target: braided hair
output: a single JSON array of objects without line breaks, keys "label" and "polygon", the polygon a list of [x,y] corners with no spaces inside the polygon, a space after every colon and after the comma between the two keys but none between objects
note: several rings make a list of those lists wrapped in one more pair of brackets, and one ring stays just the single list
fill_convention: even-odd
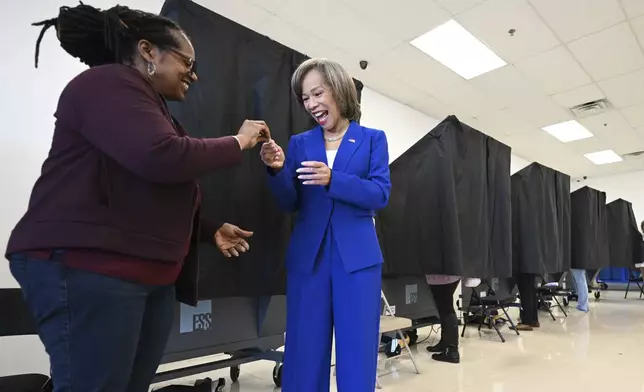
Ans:
[{"label": "braided hair", "polygon": [[45,32],[54,25],[62,48],[71,55],[90,67],[113,63],[123,63],[132,62],[137,43],[144,39],[161,48],[178,48],[178,42],[175,33],[182,30],[174,21],[158,15],[128,8],[119,5],[104,11],[81,3],[75,7],[61,6],[58,17],[32,24],[36,26],[43,26],[36,44],[35,59],[35,65],[37,69],[41,42]]}]

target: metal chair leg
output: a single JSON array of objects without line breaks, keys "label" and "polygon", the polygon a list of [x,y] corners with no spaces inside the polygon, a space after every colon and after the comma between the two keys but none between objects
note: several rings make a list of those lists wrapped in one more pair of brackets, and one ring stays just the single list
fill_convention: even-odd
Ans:
[{"label": "metal chair leg", "polygon": [[[407,351],[409,355],[413,365],[417,374],[420,374],[420,372],[416,363],[415,359],[411,350],[408,344],[407,343],[406,339],[402,338],[404,346]],[[401,330],[398,330],[398,332],[402,335],[400,336],[404,336]]]},{"label": "metal chair leg", "polygon": [[511,325],[512,329],[514,330],[517,335],[520,335],[518,329],[514,323],[512,319],[509,315],[506,309],[506,308],[501,307],[503,308],[501,308],[505,315],[507,320],[508,320]]}]

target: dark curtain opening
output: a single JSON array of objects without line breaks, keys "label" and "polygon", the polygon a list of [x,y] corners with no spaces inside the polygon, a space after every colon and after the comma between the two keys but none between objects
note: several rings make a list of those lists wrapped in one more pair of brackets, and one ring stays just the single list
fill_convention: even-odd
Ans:
[{"label": "dark curtain opening", "polygon": [[571,267],[571,215],[570,176],[537,163],[533,163],[511,176],[512,196],[512,239],[513,271],[515,275],[522,274],[535,274],[545,276],[566,271]]},{"label": "dark curtain opening", "polygon": [[609,252],[606,199],[606,193],[587,187],[582,187],[571,194],[571,268],[577,269],[596,270],[609,266]]},{"label": "dark curtain opening", "polygon": [[[170,0],[165,3],[161,14],[178,22],[191,39],[196,51],[199,81],[193,85],[185,103],[171,104],[171,111],[193,137],[219,137],[236,134],[245,119],[264,119],[271,129],[272,137],[286,150],[290,136],[314,127],[314,121],[299,105],[290,90],[290,79],[297,66],[306,60],[306,56],[211,11],[189,0]],[[244,161],[239,167],[219,171],[201,179],[203,217],[218,221],[231,223],[254,232],[250,251],[237,259],[227,259],[212,246],[202,246],[200,252],[199,297],[203,299],[221,297],[283,294],[285,290],[285,273],[284,260],[291,229],[291,217],[279,211],[266,185],[266,169],[259,158],[259,145],[255,150],[244,152]],[[355,81],[360,93],[363,86],[359,81]]]},{"label": "dark curtain opening", "polygon": [[455,116],[449,116],[398,158],[390,165],[392,188],[389,205],[377,215],[376,225],[385,260],[383,276],[440,274],[487,278],[492,277],[508,277],[512,275],[511,242],[510,167],[511,148],[459,121]]},{"label": "dark curtain opening", "polygon": [[633,269],[635,264],[642,262],[642,235],[639,230],[637,222],[630,202],[622,199],[618,199],[608,204],[607,206],[610,258],[610,266]]}]

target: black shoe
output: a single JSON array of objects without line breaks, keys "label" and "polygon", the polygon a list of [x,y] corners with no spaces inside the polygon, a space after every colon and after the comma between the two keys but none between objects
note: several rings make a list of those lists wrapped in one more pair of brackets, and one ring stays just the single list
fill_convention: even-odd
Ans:
[{"label": "black shoe", "polygon": [[438,353],[443,352],[446,348],[442,341],[439,341],[436,345],[432,346],[427,346],[426,348],[428,352],[434,353]]},{"label": "black shoe", "polygon": [[443,352],[436,354],[432,355],[432,359],[436,360],[436,361],[456,364],[460,363],[460,355],[457,347],[447,347]]}]

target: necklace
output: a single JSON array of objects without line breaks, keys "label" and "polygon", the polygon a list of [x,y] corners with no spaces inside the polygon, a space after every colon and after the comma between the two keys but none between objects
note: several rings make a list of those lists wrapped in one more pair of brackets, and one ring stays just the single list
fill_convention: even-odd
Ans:
[{"label": "necklace", "polygon": [[327,137],[325,134],[324,137],[325,141],[330,142],[334,142],[339,140],[343,138],[343,137],[346,132],[347,131],[345,131],[340,134],[336,136],[332,137]]}]

